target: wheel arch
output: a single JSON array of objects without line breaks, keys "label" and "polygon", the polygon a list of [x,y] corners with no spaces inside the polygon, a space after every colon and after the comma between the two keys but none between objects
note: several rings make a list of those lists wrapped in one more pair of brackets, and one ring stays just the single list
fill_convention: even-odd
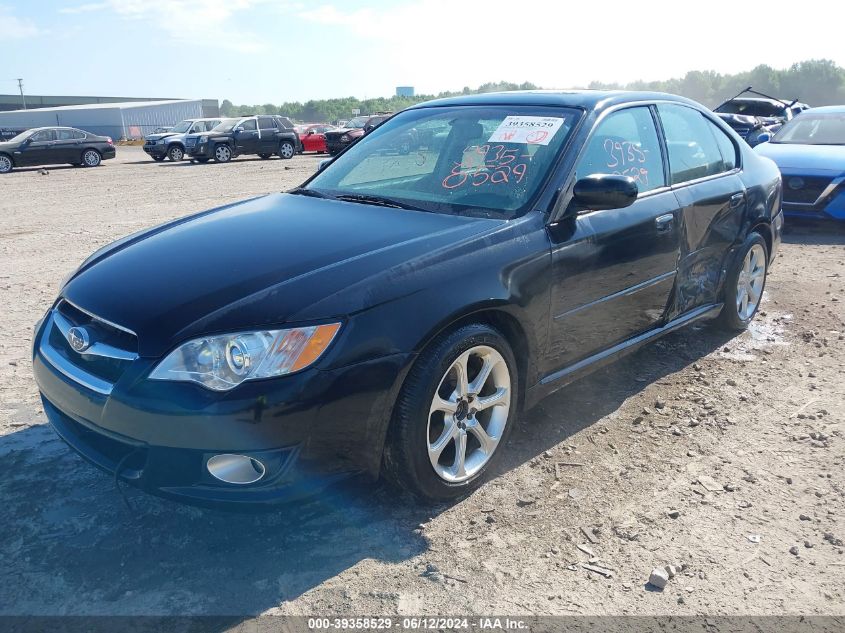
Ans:
[{"label": "wheel arch", "polygon": [[13,156],[7,152],[1,151],[0,150],[0,155],[7,157],[11,162],[13,167],[17,166]]}]

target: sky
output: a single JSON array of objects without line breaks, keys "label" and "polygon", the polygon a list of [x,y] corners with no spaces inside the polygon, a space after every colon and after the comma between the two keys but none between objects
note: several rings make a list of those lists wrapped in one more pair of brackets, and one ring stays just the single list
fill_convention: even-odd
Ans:
[{"label": "sky", "polygon": [[396,85],[414,86],[418,94],[430,94],[494,81],[531,82],[548,89],[586,86],[590,81],[619,82],[665,79],[701,69],[733,74],[763,63],[780,69],[802,60],[827,58],[845,67],[845,49],[841,37],[841,20],[821,18],[835,10],[833,0],[747,2],[735,5],[663,1],[411,0],[0,0],[0,94],[17,93],[16,77],[22,77],[28,94],[207,98],[228,99],[237,104],[258,104],[352,96],[366,98],[393,95]]}]

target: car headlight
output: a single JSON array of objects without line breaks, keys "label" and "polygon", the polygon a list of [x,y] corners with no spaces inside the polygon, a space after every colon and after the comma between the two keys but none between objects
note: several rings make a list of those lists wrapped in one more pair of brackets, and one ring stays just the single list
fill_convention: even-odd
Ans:
[{"label": "car headlight", "polygon": [[157,141],[157,144],[162,145],[163,145],[167,142],[166,141],[165,139],[161,139]]},{"label": "car headlight", "polygon": [[150,375],[150,379],[195,382],[207,388],[217,391],[229,390],[247,380],[275,377],[297,372],[313,364],[329,346],[340,328],[340,322],[323,325],[286,329],[243,332],[198,338],[182,344],[159,363]]}]

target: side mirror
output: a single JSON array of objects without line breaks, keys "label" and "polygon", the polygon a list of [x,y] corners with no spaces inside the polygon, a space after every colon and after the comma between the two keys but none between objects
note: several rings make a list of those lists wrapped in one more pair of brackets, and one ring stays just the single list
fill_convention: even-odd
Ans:
[{"label": "side mirror", "polygon": [[583,210],[604,210],[625,208],[631,206],[636,200],[639,192],[637,184],[631,177],[611,174],[594,174],[578,180],[574,185],[572,202],[564,215],[568,216]]},{"label": "side mirror", "polygon": [[244,131],[244,128],[239,126],[239,127],[234,128],[233,131],[236,134]]},{"label": "side mirror", "polygon": [[319,172],[323,170],[333,159],[329,158],[330,159],[324,159],[320,161],[318,165],[317,172]]}]

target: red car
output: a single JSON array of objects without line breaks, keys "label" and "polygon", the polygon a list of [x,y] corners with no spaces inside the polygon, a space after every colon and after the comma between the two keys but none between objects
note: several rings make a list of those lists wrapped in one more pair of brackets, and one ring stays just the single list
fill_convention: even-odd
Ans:
[{"label": "red car", "polygon": [[312,152],[327,153],[326,140],[323,132],[335,129],[334,126],[326,124],[304,124],[295,127],[302,144],[302,152]]}]

